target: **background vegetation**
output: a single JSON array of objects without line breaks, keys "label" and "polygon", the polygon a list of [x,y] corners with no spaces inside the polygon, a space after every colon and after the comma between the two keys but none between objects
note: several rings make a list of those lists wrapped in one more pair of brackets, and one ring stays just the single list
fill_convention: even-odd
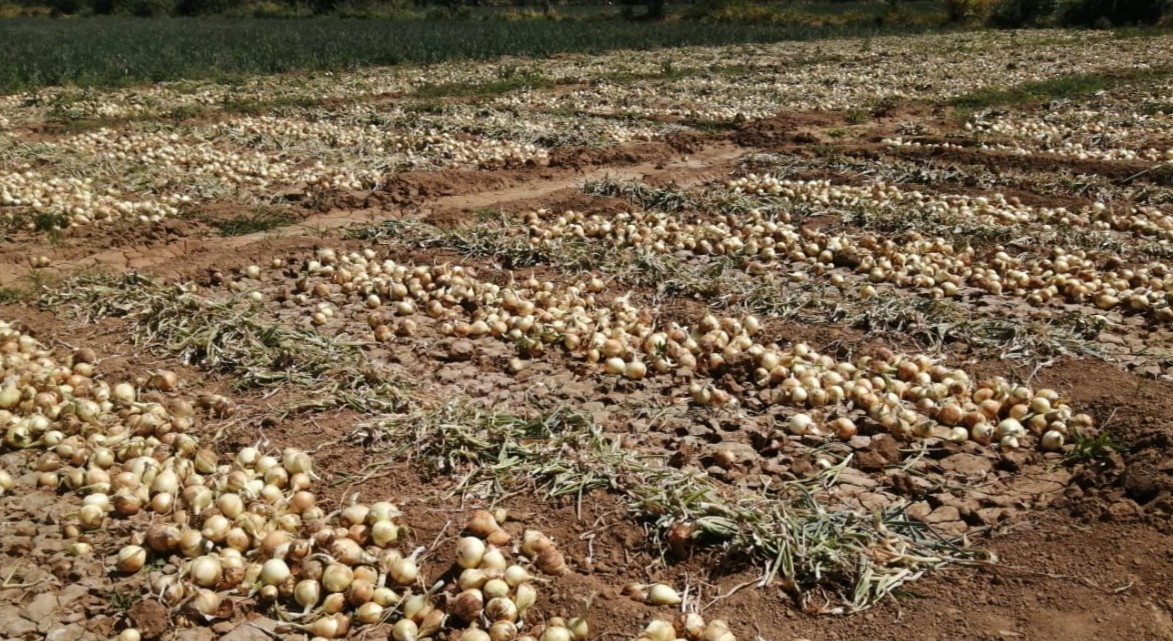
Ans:
[{"label": "background vegetation", "polygon": [[556,53],[745,43],[906,33],[953,26],[1027,27],[1068,25],[1102,27],[1136,24],[1173,23],[1173,0],[838,0],[766,2],[747,0],[618,0],[604,3],[568,4],[549,0],[447,0],[0,0],[0,92],[9,93],[56,85],[95,87],[179,79],[224,79],[294,70],[341,70],[373,65],[424,64],[453,59],[485,59],[505,55],[544,56]]},{"label": "background vegetation", "polygon": [[711,12],[734,7],[751,7],[759,14],[786,14],[816,23],[824,18],[839,22],[845,19],[873,19],[896,5],[907,5],[914,13],[926,9],[940,11],[943,0],[765,0],[494,0],[0,0],[0,16],[69,16],[114,15],[149,17],[171,16],[274,17],[292,18],[325,15],[372,18],[423,19],[444,17],[466,19],[522,19],[538,17],[562,19],[708,17]]},{"label": "background vegetation", "polygon": [[615,20],[549,20],[501,21],[489,26],[482,21],[445,19],[407,21],[355,20],[321,17],[298,20],[206,18],[174,18],[150,20],[122,17],[80,19],[16,18],[0,20],[0,60],[21,62],[0,65],[0,92],[10,93],[50,85],[105,86],[177,79],[215,78],[221,80],[300,69],[329,70],[406,63],[434,63],[452,59],[488,59],[504,55],[545,56],[561,52],[594,52],[623,48],[645,49],[691,45],[715,45],[907,32],[930,27],[908,24],[878,25],[874,22],[807,25],[732,21],[715,24],[689,20],[651,22]]},{"label": "background vegetation", "polygon": [[1173,0],[948,0],[950,15],[955,18],[962,15],[967,19],[985,22],[993,27],[1008,28],[1067,26],[1106,28],[1117,26],[1164,24],[1168,26],[1173,22]]}]

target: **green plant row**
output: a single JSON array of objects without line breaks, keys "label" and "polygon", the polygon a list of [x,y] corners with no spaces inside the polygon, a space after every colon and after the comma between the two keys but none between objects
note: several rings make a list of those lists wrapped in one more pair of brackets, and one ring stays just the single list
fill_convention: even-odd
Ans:
[{"label": "green plant row", "polygon": [[0,93],[13,93],[48,86],[110,87],[179,79],[229,79],[251,74],[268,74],[299,70],[335,70],[406,63],[427,64],[456,59],[492,59],[503,55],[544,56],[565,52],[598,52],[617,49],[648,49],[694,45],[707,46],[912,32],[916,27],[860,25],[815,27],[762,24],[711,24],[692,21],[642,22],[606,20],[575,22],[552,21],[500,22],[436,20],[402,22],[345,20],[334,18],[295,20],[201,18],[151,19],[111,17],[61,19],[12,18],[0,21]]}]

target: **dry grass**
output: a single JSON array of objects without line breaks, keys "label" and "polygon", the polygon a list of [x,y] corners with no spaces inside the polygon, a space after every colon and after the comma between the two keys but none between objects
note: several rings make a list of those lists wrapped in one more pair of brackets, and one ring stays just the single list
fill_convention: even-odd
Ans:
[{"label": "dry grass", "polygon": [[[526,418],[477,409],[467,402],[454,402],[436,409],[382,418],[359,427],[353,436],[368,447],[388,454],[363,473],[376,473],[380,467],[410,460],[423,461],[437,472],[460,479],[456,490],[502,499],[519,490],[535,490],[552,498],[567,497],[580,501],[590,491],[603,490],[622,495],[633,518],[650,525],[658,537],[661,551],[673,546],[713,546],[723,559],[715,573],[754,564],[762,569],[760,585],[782,585],[801,608],[812,613],[844,613],[866,609],[931,570],[954,564],[980,562],[983,553],[937,536],[929,527],[905,517],[902,505],[867,515],[851,509],[830,510],[815,498],[816,493],[834,485],[839,472],[849,464],[850,456],[801,481],[783,482],[758,493],[717,483],[704,473],[671,468],[661,456],[645,454],[623,446],[583,414],[556,407]],[[687,532],[683,542],[670,532]]]},{"label": "dry grass", "polygon": [[242,295],[219,299],[192,293],[181,287],[162,285],[132,274],[124,277],[89,277],[67,283],[62,289],[42,299],[45,305],[66,306],[87,323],[107,316],[126,319],[133,342],[154,352],[175,356],[183,363],[232,377],[238,389],[297,386],[300,399],[288,411],[347,407],[360,411],[395,411],[403,408],[408,386],[371,363],[362,352],[362,343],[331,337],[311,329],[289,328],[265,319],[258,304]]}]

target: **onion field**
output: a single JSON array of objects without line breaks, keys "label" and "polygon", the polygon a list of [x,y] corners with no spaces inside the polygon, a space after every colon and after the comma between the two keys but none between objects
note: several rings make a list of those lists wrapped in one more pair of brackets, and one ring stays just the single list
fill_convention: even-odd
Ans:
[{"label": "onion field", "polygon": [[[397,641],[777,641],[839,639],[1169,638],[1173,633],[1173,530],[1173,68],[1173,36],[1039,30],[785,40],[744,26],[712,30],[700,46],[679,46],[683,25],[641,26],[643,50],[618,49],[573,23],[555,50],[528,24],[503,43],[440,35],[458,52],[435,57],[403,38],[350,69],[347,50],[387,38],[366,23],[352,41],[263,40],[261,58],[205,60],[106,59],[112,69],[83,71],[84,48],[63,47],[59,59],[0,72],[0,269],[0,639],[393,639]],[[39,24],[0,26],[31,39]],[[295,61],[282,46],[318,58]]]}]

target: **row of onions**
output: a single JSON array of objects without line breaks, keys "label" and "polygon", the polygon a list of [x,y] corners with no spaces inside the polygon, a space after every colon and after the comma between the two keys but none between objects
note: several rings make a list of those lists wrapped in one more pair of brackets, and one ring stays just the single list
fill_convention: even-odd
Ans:
[{"label": "row of onions", "polygon": [[0,213],[10,220],[45,213],[58,214],[58,227],[73,227],[120,220],[154,223],[176,215],[186,205],[234,194],[247,199],[267,199],[271,190],[296,188],[303,192],[360,190],[378,187],[387,169],[450,166],[490,168],[546,163],[548,151],[531,143],[458,135],[456,129],[411,131],[321,119],[267,116],[239,118],[200,127],[172,130],[126,131],[102,128],[42,143],[41,155],[66,157],[66,164],[85,160],[85,168],[58,172],[52,165],[0,174]]},{"label": "row of onions", "polygon": [[835,184],[828,180],[791,180],[767,174],[751,174],[728,181],[725,187],[730,194],[774,197],[799,205],[808,204],[848,208],[869,207],[882,210],[913,211],[922,216],[945,222],[970,222],[982,224],[1023,224],[1038,225],[1042,228],[1067,227],[1119,231],[1160,240],[1173,240],[1173,216],[1156,207],[1123,205],[1113,206],[1098,202],[1076,208],[1062,206],[1044,207],[1024,205],[1017,197],[1008,197],[998,192],[978,196],[961,194],[937,194],[908,189],[878,181],[862,186]]},{"label": "row of onions", "polygon": [[1088,100],[1055,105],[1045,111],[986,111],[973,115],[964,125],[964,134],[977,137],[981,148],[1025,156],[1046,153],[1082,160],[1098,160],[1161,163],[1173,163],[1173,148],[1166,144],[1173,134],[1173,110],[1167,102],[1173,83],[1166,81],[1147,87],[1127,86],[1123,89],[1099,94]]},{"label": "row of onions", "polygon": [[[49,491],[61,489],[80,496],[80,505],[63,526],[71,555],[92,555],[112,521],[123,520],[139,527],[109,561],[116,573],[125,575],[148,571],[149,592],[178,615],[197,623],[231,614],[233,599],[250,596],[259,607],[315,638],[343,638],[358,626],[388,624],[394,641],[415,641],[444,635],[462,641],[584,641],[589,633],[585,612],[569,619],[534,615],[543,583],[570,571],[565,557],[549,537],[534,529],[513,536],[500,523],[509,517],[504,510],[475,510],[454,546],[455,566],[427,571],[423,548],[401,551],[407,529],[402,513],[392,502],[349,502],[327,513],[313,492],[315,476],[311,455],[292,447],[273,453],[247,446],[226,461],[193,434],[202,409],[224,415],[232,410],[228,398],[203,394],[193,403],[175,394],[180,382],[175,374],[164,370],[134,381],[110,385],[97,374],[97,355],[89,349],[76,350],[66,365],[28,336],[0,322],[0,416],[5,448],[30,452],[28,474],[0,473],[0,496],[23,478]],[[641,599],[653,605],[678,605],[682,599],[668,586],[656,585]],[[120,632],[119,641],[138,641],[140,632],[130,627]],[[428,584],[427,576],[455,577]]]},{"label": "row of onions", "polygon": [[[215,126],[208,134],[240,146],[258,150],[282,150],[288,153],[312,153],[324,147],[343,151],[352,156],[405,167],[425,167],[441,164],[465,167],[492,168],[546,163],[548,150],[529,143],[489,138],[456,137],[444,126],[405,129],[352,122],[342,113],[331,119],[313,119],[273,116],[248,117],[226,121]],[[405,114],[393,112],[387,113],[374,112],[365,114],[368,118],[381,116],[384,120],[394,117],[405,119]],[[455,112],[446,116],[448,120],[459,120]],[[360,110],[352,117],[357,118],[364,115]]]},{"label": "row of onions", "polygon": [[[1025,41],[1008,41],[1003,34],[952,34],[890,39],[879,46],[850,39],[834,43],[822,42],[812,49],[797,42],[733,50],[725,48],[710,49],[704,58],[688,50],[658,52],[650,55],[612,57],[610,67],[574,74],[584,86],[558,91],[511,92],[495,99],[495,104],[530,110],[564,110],[578,113],[650,118],[678,118],[728,122],[739,114],[750,119],[786,111],[813,112],[845,112],[880,99],[903,102],[943,100],[990,87],[1004,87],[1036,82],[1075,71],[1081,65],[1088,74],[1103,71],[1094,61],[1111,59],[1115,68],[1139,68],[1167,55],[1167,45],[1158,38],[1126,46],[1101,39],[1069,41],[1070,35],[1052,31],[1045,41],[1042,32]],[[638,80],[613,80],[607,76],[637,75]],[[1025,51],[1031,55],[1031,64],[1020,64]],[[648,65],[658,57],[663,68]]]},{"label": "row of onions", "polygon": [[[935,297],[958,297],[977,290],[989,294],[1021,297],[1034,306],[1055,302],[1086,303],[1102,310],[1117,310],[1145,314],[1163,322],[1173,321],[1173,271],[1159,261],[1132,270],[1108,259],[1114,267],[1102,268],[1099,259],[1086,251],[1050,247],[1043,256],[1012,255],[1002,247],[980,255],[971,247],[957,247],[942,238],[910,232],[899,242],[867,232],[830,233],[789,223],[790,215],[783,212],[771,215],[755,209],[746,214],[686,219],[668,213],[640,211],[603,216],[571,211],[556,213],[541,209],[525,214],[523,232],[535,246],[579,238],[637,248],[659,254],[735,255],[744,257],[749,274],[775,273],[784,267],[792,270],[782,275],[795,283],[823,277],[838,288],[848,284],[844,269],[865,278],[859,293],[865,297],[875,295],[878,283],[924,291]],[[866,201],[869,207],[915,207],[957,220],[981,218],[983,208],[990,209],[991,202],[977,203],[978,210],[957,202],[914,202],[919,199],[884,198],[894,190],[877,185],[869,189],[833,187],[825,181],[791,183],[776,194],[799,201],[810,199],[823,204],[856,205]],[[736,180],[734,190],[749,189],[747,179]],[[758,185],[752,190],[759,194],[764,188]]]},{"label": "row of onions", "polygon": [[259,193],[270,188],[301,184],[306,188],[357,189],[376,185],[381,174],[373,170],[356,170],[345,167],[327,167],[320,162],[300,161],[280,153],[221,143],[225,135],[217,125],[208,130],[176,131],[121,131],[103,128],[62,139],[51,144],[54,150],[89,159],[104,166],[136,168],[147,171],[152,182],[164,184],[193,198],[200,198],[201,194],[191,192],[201,181],[209,186],[207,196],[220,195],[211,190],[214,185],[221,191],[226,188],[244,193]]},{"label": "row of onions", "polygon": [[380,259],[373,249],[344,254],[325,247],[306,259],[276,259],[267,271],[254,264],[226,278],[229,288],[261,301],[269,295],[294,313],[294,322],[320,326],[330,332],[365,324],[371,340],[385,342],[416,334],[509,341],[522,352],[506,366],[510,371],[521,371],[548,350],[557,349],[597,367],[605,374],[635,380],[667,373],[691,375],[691,401],[702,406],[731,406],[743,401],[718,381],[727,374],[768,402],[793,409],[788,428],[795,436],[832,435],[848,440],[857,433],[861,421],[905,439],[933,437],[993,443],[1012,450],[1029,441],[1048,450],[1060,450],[1071,433],[1091,430],[1094,422],[1087,414],[1077,414],[1055,390],[1015,386],[999,376],[975,382],[965,371],[945,366],[924,355],[899,355],[888,351],[843,362],[819,353],[803,342],[784,346],[770,340],[760,320],[751,315],[728,318],[706,313],[692,328],[673,322],[659,326],[652,309],[631,303],[630,295],[607,299],[604,282],[596,277],[564,287],[532,277],[502,286],[480,279],[471,268],[449,265],[408,265]]},{"label": "row of onions", "polygon": [[0,174],[0,221],[10,224],[20,222],[27,230],[37,228],[36,215],[56,214],[65,226],[79,226],[119,220],[129,220],[141,223],[153,223],[178,214],[181,207],[191,201],[186,195],[175,194],[159,197],[129,198],[114,188],[100,188],[92,178],[49,176],[25,166],[20,169]]},{"label": "row of onions", "polygon": [[[1165,150],[1150,147],[1138,150],[1123,148],[1101,148],[1086,143],[1064,140],[1056,144],[989,142],[982,142],[977,148],[982,150],[1007,153],[1017,156],[1029,157],[1044,154],[1064,156],[1081,161],[1094,160],[1135,162],[1140,161],[1152,162],[1156,166],[1173,161],[1173,149]],[[913,148],[967,150],[969,146],[953,142],[926,141],[897,136],[883,139],[883,144],[896,148]],[[1007,127],[1003,126],[996,128],[1005,133]]]}]

